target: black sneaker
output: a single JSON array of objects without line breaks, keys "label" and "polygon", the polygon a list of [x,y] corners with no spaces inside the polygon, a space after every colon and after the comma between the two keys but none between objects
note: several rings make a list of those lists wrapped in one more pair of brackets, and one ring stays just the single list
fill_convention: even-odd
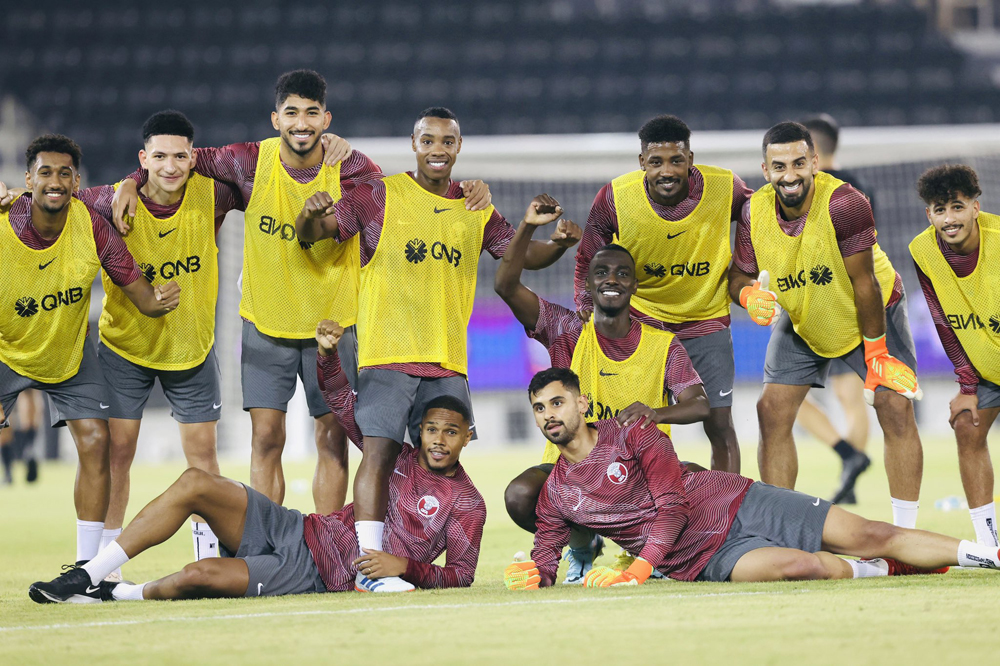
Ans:
[{"label": "black sneaker", "polygon": [[37,481],[38,477],[38,466],[37,459],[33,458],[29,458],[27,462],[27,468],[26,481],[29,483],[33,483]]},{"label": "black sneaker", "polygon": [[871,463],[870,458],[864,453],[859,451],[844,461],[841,479],[840,486],[829,501],[834,504],[839,504],[844,502],[853,492],[855,484],[858,478],[863,472],[867,470]]},{"label": "black sneaker", "polygon": [[77,565],[64,565],[64,573],[52,581],[46,582],[36,582],[29,587],[29,597],[37,603],[96,603],[113,600],[112,592],[117,583],[102,581],[96,585],[92,584],[89,573]]}]

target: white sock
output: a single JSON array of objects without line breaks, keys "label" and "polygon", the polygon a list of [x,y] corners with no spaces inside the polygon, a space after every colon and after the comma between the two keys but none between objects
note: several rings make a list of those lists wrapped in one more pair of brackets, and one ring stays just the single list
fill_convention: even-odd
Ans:
[{"label": "white sock", "polygon": [[207,523],[202,522],[192,521],[191,525],[194,547],[195,561],[199,561],[206,558],[215,557],[219,557],[219,543],[218,538]]},{"label": "white sock", "polygon": [[382,545],[384,528],[384,522],[380,521],[355,521],[355,527],[359,548],[359,553],[363,553],[362,549],[377,550],[381,551],[383,547]]},{"label": "white sock", "polygon": [[99,552],[109,545],[112,542],[121,534],[122,528],[111,529],[103,528],[100,541]]},{"label": "white sock", "polygon": [[888,563],[883,559],[878,558],[867,560],[846,560],[851,567],[853,572],[853,578],[863,578],[884,576],[888,576],[889,572],[889,568]]},{"label": "white sock", "polygon": [[996,514],[995,503],[992,502],[983,506],[969,509],[970,514],[976,534],[977,542],[982,545],[995,547],[1000,546],[996,524]]},{"label": "white sock", "polygon": [[93,559],[99,552],[104,522],[88,521],[77,519],[77,548],[76,561]]},{"label": "white sock", "polygon": [[136,584],[120,583],[112,589],[112,598],[117,601],[138,600],[143,600],[143,589],[147,583]]},{"label": "white sock", "polygon": [[915,530],[919,501],[910,501],[891,498],[893,517],[893,524],[896,526]]},{"label": "white sock", "polygon": [[986,546],[971,542],[966,540],[962,540],[959,545],[957,557],[959,565],[963,567],[1000,569],[1000,549],[994,546]]},{"label": "white sock", "polygon": [[116,541],[110,544],[82,567],[90,575],[92,584],[96,585],[100,581],[104,580],[110,573],[116,570],[129,561],[129,558]]}]

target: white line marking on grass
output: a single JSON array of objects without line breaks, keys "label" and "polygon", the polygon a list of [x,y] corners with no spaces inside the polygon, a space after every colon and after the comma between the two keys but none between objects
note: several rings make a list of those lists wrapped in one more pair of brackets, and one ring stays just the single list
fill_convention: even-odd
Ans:
[{"label": "white line marking on grass", "polygon": [[217,615],[160,617],[131,620],[118,620],[40,625],[0,626],[0,632],[31,631],[39,630],[48,631],[66,629],[131,626],[167,622],[197,622],[221,620],[240,620],[260,618],[339,615],[346,614],[393,612],[415,610],[489,608],[529,605],[596,603],[645,599],[698,599],[719,597],[768,596],[808,593],[812,590],[805,590],[714,593],[694,594],[636,595],[597,597],[578,599],[538,599],[489,603],[422,604],[344,609],[264,612]]}]

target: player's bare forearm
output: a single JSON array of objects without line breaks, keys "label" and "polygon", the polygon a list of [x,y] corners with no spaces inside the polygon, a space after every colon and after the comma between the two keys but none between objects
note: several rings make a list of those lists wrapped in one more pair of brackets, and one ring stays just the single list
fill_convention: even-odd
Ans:
[{"label": "player's bare forearm", "polygon": [[551,241],[546,241],[532,240],[527,250],[525,262],[525,267],[529,270],[537,270],[545,268],[556,262],[565,252],[567,248],[561,246]]},{"label": "player's bare forearm", "polygon": [[339,226],[334,211],[335,202],[328,192],[317,192],[306,201],[295,221],[296,233],[300,240],[307,242],[314,242],[328,238],[336,238],[339,230]]},{"label": "player's bare forearm", "polygon": [[875,339],[885,334],[886,330],[885,310],[881,288],[875,273],[872,249],[869,249],[844,258],[845,266],[852,283],[861,331],[866,338]]},{"label": "player's bare forearm", "polygon": [[525,266],[526,256],[536,227],[522,221],[502,258],[495,276],[494,288],[496,292],[508,305],[521,324],[533,330],[539,318],[539,301],[537,296],[521,283],[521,275]]},{"label": "player's bare forearm", "polygon": [[747,274],[738,268],[735,263],[731,263],[728,272],[728,276],[729,294],[732,301],[738,304],[740,303],[740,291],[744,288],[752,285],[758,276]]},{"label": "player's bare forearm", "polygon": [[175,281],[171,281],[162,286],[154,287],[142,277],[127,285],[120,287],[123,292],[142,314],[151,318],[161,317],[176,309],[179,303],[180,289]]},{"label": "player's bare forearm", "polygon": [[676,404],[661,407],[653,411],[657,414],[657,423],[664,424],[687,424],[705,421],[710,416],[710,407],[703,385],[699,384],[688,388],[679,395]]}]

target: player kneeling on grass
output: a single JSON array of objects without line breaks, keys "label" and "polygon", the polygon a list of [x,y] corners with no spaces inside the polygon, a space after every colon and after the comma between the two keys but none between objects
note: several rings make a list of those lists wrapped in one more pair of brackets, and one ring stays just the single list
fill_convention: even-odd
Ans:
[{"label": "player kneeling on grass", "polygon": [[[258,492],[235,481],[192,468],[185,471],[167,491],[144,508],[113,543],[83,566],[75,567],[50,582],[35,582],[28,594],[37,603],[61,602],[80,603],[121,600],[264,596],[352,590],[377,591],[382,577],[398,576],[416,586],[424,588],[470,586],[473,581],[486,514],[484,501],[457,460],[471,437],[469,407],[455,397],[441,396],[430,401],[423,414],[420,449],[405,448],[398,458],[389,488],[390,502],[384,539],[387,547],[400,556],[372,550],[357,558],[353,504],[329,515],[306,515],[280,506]],[[192,514],[202,515],[218,537],[224,557],[200,560],[165,578],[139,585],[103,581],[106,575],[147,549],[168,540]],[[447,562],[443,567],[431,563],[447,549]],[[358,573],[367,580],[364,588],[355,587]]]},{"label": "player kneeling on grass", "polygon": [[[578,378],[570,369],[554,368],[536,374],[528,389],[536,421],[546,438],[560,448],[561,456],[547,480],[537,504],[537,527],[531,561],[512,563],[504,573],[508,589],[535,589],[553,584],[562,548],[568,543],[571,525],[586,526],[639,556],[625,571],[596,566],[584,579],[588,587],[642,584],[655,568],[673,579],[746,582],[850,578],[932,572],[952,565],[1000,569],[999,550],[929,532],[866,520],[818,498],[757,482],[735,474],[717,471],[687,472],[679,462],[668,436],[642,420],[624,427],[614,420],[583,423],[588,400],[580,394]],[[877,559],[845,560],[835,554]]]}]

